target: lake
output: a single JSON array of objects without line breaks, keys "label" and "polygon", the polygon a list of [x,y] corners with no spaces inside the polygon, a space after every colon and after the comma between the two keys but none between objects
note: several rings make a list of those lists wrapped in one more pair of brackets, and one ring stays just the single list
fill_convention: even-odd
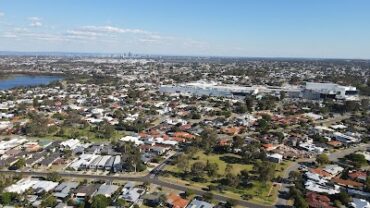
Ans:
[{"label": "lake", "polygon": [[6,90],[18,87],[25,87],[42,85],[46,85],[51,83],[51,82],[63,79],[61,76],[45,75],[33,75],[17,74],[13,74],[15,75],[10,75],[10,76],[3,79],[0,79],[0,90]]}]

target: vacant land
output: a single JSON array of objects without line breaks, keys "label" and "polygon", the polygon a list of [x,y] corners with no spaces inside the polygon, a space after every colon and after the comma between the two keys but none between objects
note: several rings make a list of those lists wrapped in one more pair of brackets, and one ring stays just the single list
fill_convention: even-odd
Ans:
[{"label": "vacant land", "polygon": [[[242,159],[239,155],[233,154],[207,154],[199,150],[192,158],[189,163],[189,167],[196,162],[207,162],[207,160],[211,163],[218,163],[217,177],[212,177],[204,176],[207,180],[204,182],[194,182],[189,179],[181,177],[182,170],[175,165],[169,165],[165,167],[166,174],[164,175],[165,179],[177,183],[183,184],[198,189],[209,190],[210,185],[216,187],[220,185],[219,180],[221,178],[225,175],[225,171],[227,164],[232,164],[232,172],[237,175],[243,170],[248,170],[253,176],[253,164],[248,164],[242,163]],[[235,199],[246,199],[252,202],[268,205],[274,204],[277,196],[278,188],[270,182],[261,182],[257,180],[252,180],[250,186],[246,188],[237,187],[233,188],[229,187],[221,191],[219,190],[211,190],[215,193],[221,193]],[[276,166],[275,176],[277,177],[282,175],[284,170],[289,164],[287,161]]]}]

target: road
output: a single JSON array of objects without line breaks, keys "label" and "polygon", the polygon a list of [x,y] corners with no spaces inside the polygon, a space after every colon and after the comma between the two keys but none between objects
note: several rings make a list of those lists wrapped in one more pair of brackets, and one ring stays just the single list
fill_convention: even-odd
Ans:
[{"label": "road", "polygon": [[[146,176],[123,176],[101,175],[81,174],[75,173],[71,173],[59,172],[58,174],[62,177],[72,178],[76,178],[91,179],[97,180],[116,181],[120,180],[129,181],[146,182],[168,188],[181,191],[192,190],[196,194],[200,196],[208,192],[181,185],[163,181],[159,179],[157,175],[153,177],[151,173]],[[244,207],[257,208],[270,208],[273,206],[265,206],[252,203],[242,200],[235,200],[225,196],[218,194],[214,194],[214,199],[220,201],[224,201],[233,200],[238,204]],[[39,172],[33,171],[29,172],[25,171],[20,171],[0,170],[0,174],[19,174],[23,176],[31,176],[46,177],[50,172]],[[156,169],[157,171],[161,169]]]},{"label": "road", "polygon": [[321,124],[327,126],[329,126],[335,124],[336,122],[340,122],[345,119],[347,119],[351,117],[351,114],[347,113],[348,114],[340,115],[336,115],[333,117],[322,120],[316,120],[312,123],[319,124]]},{"label": "road", "polygon": [[[112,181],[119,180],[129,181],[146,182],[168,188],[181,191],[192,190],[195,194],[200,195],[207,193],[207,191],[192,188],[192,187],[180,184],[176,184],[159,179],[158,175],[165,166],[169,159],[167,159],[151,171],[148,175],[144,176],[131,176],[127,175],[123,176],[111,175],[102,175],[84,174],[64,172],[58,172],[59,176],[70,178],[78,178],[100,180]],[[214,193],[214,199],[220,201],[226,201],[231,200],[235,201],[239,205],[244,207],[257,208],[272,208],[273,206],[255,204],[244,200],[236,200],[226,196],[220,194]],[[339,158],[359,150],[363,150],[370,146],[370,144],[367,144],[360,146],[338,151],[333,153],[329,155],[329,160],[335,161]],[[37,176],[46,177],[50,172],[23,171],[0,170],[0,174],[19,174],[25,176]],[[294,162],[284,171],[283,178],[288,178],[290,172],[298,170],[299,166],[298,162]],[[287,207],[287,200],[280,196],[279,197],[275,207]],[[279,192],[283,193],[289,191],[289,184],[282,183]],[[305,160],[305,162],[314,160],[314,158]]]},{"label": "road", "polygon": [[[337,162],[339,158],[342,158],[347,155],[356,152],[356,151],[365,150],[369,147],[370,147],[370,144],[359,144],[358,146],[345,149],[341,149],[328,155],[329,156],[329,160],[333,162]],[[284,183],[282,183],[279,190],[279,194],[276,206],[277,207],[281,208],[282,207],[288,207],[288,200],[286,199],[286,195],[289,191],[289,186],[291,185]],[[309,158],[311,159],[307,159],[292,163],[284,172],[282,177],[285,179],[289,179],[289,173],[293,171],[297,171],[299,167],[300,167],[299,162],[311,162],[315,161],[315,158]]]}]

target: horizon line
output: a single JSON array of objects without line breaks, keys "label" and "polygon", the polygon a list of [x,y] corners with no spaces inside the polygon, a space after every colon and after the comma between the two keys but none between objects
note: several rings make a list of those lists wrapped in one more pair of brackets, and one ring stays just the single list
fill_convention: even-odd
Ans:
[{"label": "horizon line", "polygon": [[[130,51],[124,52],[80,52],[58,51],[30,51],[4,50],[0,50],[0,56],[6,56],[17,55],[11,53],[16,53],[21,54],[18,56],[32,56],[31,54],[37,55],[37,53],[41,53],[37,56],[51,56],[47,53],[65,55],[69,54],[92,55],[105,55],[103,56],[121,55],[129,53],[136,56],[152,56],[156,57],[160,56],[171,57],[183,57],[204,58],[218,58],[231,59],[235,58],[244,59],[292,59],[315,60],[355,60],[370,61],[370,58],[356,58],[334,57],[302,57],[296,56],[298,57],[290,56],[238,56],[216,55],[196,55],[174,54],[150,54],[131,52]],[[31,55],[25,55],[29,53]],[[129,58],[134,58],[133,56]]]}]

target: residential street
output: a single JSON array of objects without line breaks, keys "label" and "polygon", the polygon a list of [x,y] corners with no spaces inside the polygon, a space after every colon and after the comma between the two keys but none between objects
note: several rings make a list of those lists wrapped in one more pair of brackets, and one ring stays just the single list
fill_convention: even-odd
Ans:
[{"label": "residential street", "polygon": [[[361,145],[342,150],[337,150],[336,152],[329,154],[329,159],[334,162],[338,161],[339,158],[343,158],[344,156],[355,152],[361,150],[366,150],[366,148],[370,147],[370,144],[363,144]],[[279,191],[277,203],[276,202],[276,207],[287,207],[288,205],[288,200],[284,197],[289,191],[289,184],[282,183]],[[289,173],[293,171],[297,171],[300,166],[299,162],[311,162],[315,161],[315,158],[310,158],[312,159],[308,159],[294,162],[284,171],[283,177],[284,179],[288,179],[289,175]]]}]

